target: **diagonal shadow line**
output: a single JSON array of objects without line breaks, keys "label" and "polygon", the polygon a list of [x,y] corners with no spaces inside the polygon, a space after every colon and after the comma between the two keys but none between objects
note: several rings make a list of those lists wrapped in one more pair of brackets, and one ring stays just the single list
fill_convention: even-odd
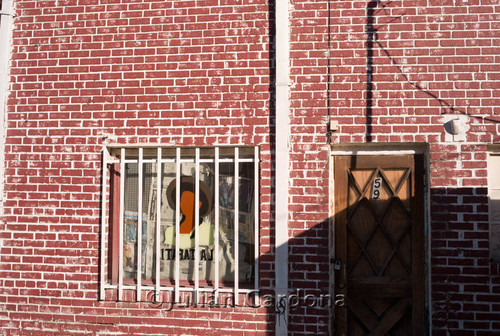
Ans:
[{"label": "diagonal shadow line", "polygon": [[378,14],[379,12],[384,11],[384,12],[387,16],[391,15],[387,12],[387,7],[392,3],[394,2],[391,0],[387,2],[383,4],[382,4],[381,8],[377,10],[374,14]]},{"label": "diagonal shadow line", "polygon": [[[373,100],[373,75],[374,59],[373,48],[375,43],[389,59],[403,77],[405,81],[416,89],[422,92],[439,102],[443,109],[448,109],[453,114],[461,114],[476,119],[500,124],[500,120],[494,119],[490,117],[474,115],[459,109],[445,100],[439,97],[435,94],[423,88],[415,82],[411,81],[407,74],[402,70],[401,66],[381,43],[378,39],[377,33],[379,29],[403,17],[405,13],[397,17],[394,17],[390,22],[374,28],[375,15],[382,11],[387,15],[386,7],[390,5],[392,1],[383,4],[381,9],[375,10],[381,2],[381,0],[370,0],[367,5],[367,22],[366,26],[367,38],[367,44],[366,69],[367,73],[366,94],[366,141],[371,143],[372,139]],[[441,114],[447,114],[445,112]]]},{"label": "diagonal shadow line", "polygon": [[411,81],[408,75],[403,71],[401,67],[392,56],[384,46],[378,40],[375,35],[375,43],[379,46],[386,56],[390,59],[391,63],[395,66],[406,81],[408,83],[420,91],[426,94],[439,102],[442,107],[450,109],[450,111],[454,112],[459,111],[455,107],[446,101],[439,97],[433,93],[423,88],[416,83]]},{"label": "diagonal shadow line", "polygon": [[488,117],[482,116],[473,115],[465,111],[459,109],[445,100],[439,97],[435,94],[423,88],[415,82],[411,81],[408,75],[402,70],[401,66],[381,43],[378,39],[376,32],[372,35],[374,36],[374,41],[397,69],[406,82],[418,90],[424,93],[440,103],[441,107],[448,110],[452,113],[459,113],[476,119],[480,119],[484,121],[488,121],[496,123],[500,123],[500,120],[493,119]]},{"label": "diagonal shadow line", "polygon": [[378,31],[379,29],[384,27],[402,18],[407,13],[404,13],[400,15],[392,18],[391,20],[381,25],[376,27],[375,30]]}]

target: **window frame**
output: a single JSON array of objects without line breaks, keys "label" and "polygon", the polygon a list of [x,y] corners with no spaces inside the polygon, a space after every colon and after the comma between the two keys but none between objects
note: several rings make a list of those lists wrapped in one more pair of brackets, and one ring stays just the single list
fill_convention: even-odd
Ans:
[{"label": "window frame", "polygon": [[[106,300],[108,289],[117,293],[111,296],[119,301],[124,301],[124,291],[129,290],[135,291],[136,301],[144,301],[144,292],[148,292],[146,300],[151,300],[149,293],[154,292],[154,301],[158,302],[161,294],[165,292],[173,293],[173,301],[179,304],[180,292],[191,292],[193,303],[199,303],[201,293],[209,292],[215,304],[219,303],[219,293],[231,293],[233,297],[232,303],[238,306],[240,295],[258,290],[259,278],[259,215],[260,195],[259,191],[260,151],[258,146],[225,146],[207,147],[144,145],[111,145],[102,148],[102,175],[100,255],[100,279],[99,294],[100,300]],[[180,199],[181,163],[193,163],[193,159],[182,157],[183,151],[194,151],[195,204],[199,203],[200,189],[200,163],[209,163],[214,165],[214,251],[215,271],[213,285],[200,288],[199,267],[194,267],[194,279],[186,282],[194,282],[194,286],[185,284],[180,278],[180,257],[174,259],[174,279],[169,279],[173,286],[161,285],[160,258],[161,197],[156,197],[155,248],[156,257],[152,257],[155,266],[151,280],[151,284],[143,283],[141,267],[141,258],[137,258],[135,284],[125,284],[123,258],[124,239],[125,191],[125,174],[113,174],[112,170],[119,166],[119,172],[124,172],[126,163],[138,163],[138,200],[137,223],[141,223],[143,219],[142,203],[143,173],[144,162],[156,165],[156,191],[167,187],[162,184],[162,170],[165,163],[175,164],[176,200]],[[240,163],[253,162],[253,203],[254,265],[253,288],[240,288],[239,269],[239,216],[234,215],[234,264],[233,287],[221,286],[219,267],[219,231],[220,217],[219,191],[220,165],[224,162],[234,163],[234,213],[239,214],[239,183],[240,179],[239,168]],[[200,264],[199,226],[200,219],[199,208],[195,206],[195,234],[195,266]],[[180,243],[179,239],[180,216],[175,215],[175,255],[179,256]],[[213,157],[209,159],[200,159],[200,152],[205,149],[213,149]],[[233,150],[233,159],[221,158],[220,148]],[[144,159],[144,151],[146,149],[156,149],[156,157]],[[137,159],[127,159],[126,151],[138,149]],[[251,157],[240,157],[241,148],[254,150]],[[175,158],[164,158],[163,149],[175,150]],[[180,201],[175,201],[174,215],[180,213]],[[137,224],[137,237],[142,237],[142,225]],[[142,239],[137,238],[137,251],[142,251]],[[110,151],[119,151],[119,157],[113,157]],[[120,197],[112,197],[118,189]],[[118,222],[115,217],[118,208]]]},{"label": "window frame", "polygon": [[[500,193],[500,177],[494,180],[499,184],[493,183],[493,174],[498,174],[498,168],[495,164],[500,162],[500,145],[493,145],[488,148],[487,166],[488,186],[488,212],[489,234],[489,257],[492,262],[500,263],[500,236],[496,236],[495,233],[500,234],[500,220],[495,220],[494,211],[495,204],[500,205],[500,198],[493,198],[493,191],[496,191]],[[500,210],[496,211],[500,213]],[[494,240],[498,239],[498,241]]]}]

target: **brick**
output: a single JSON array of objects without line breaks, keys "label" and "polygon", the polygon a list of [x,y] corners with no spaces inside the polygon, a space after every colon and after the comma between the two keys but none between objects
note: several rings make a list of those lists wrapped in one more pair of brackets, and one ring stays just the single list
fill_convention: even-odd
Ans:
[{"label": "brick", "polygon": [[[161,143],[173,145],[207,145],[220,144],[261,145],[261,285],[273,287],[273,205],[271,140],[274,136],[273,73],[270,48],[272,17],[268,1],[227,0],[187,1],[125,1],[110,4],[24,1],[18,2],[11,68],[11,97],[8,101],[5,160],[5,228],[2,232],[2,268],[8,272],[3,284],[13,301],[30,299],[23,311],[7,304],[7,315],[13,326],[7,333],[43,334],[42,328],[81,335],[102,332],[99,323],[106,323],[107,332],[163,334],[184,333],[206,335],[209,324],[218,327],[209,333],[256,335],[273,333],[275,310],[215,310],[196,308],[163,312],[148,310],[133,302],[96,302],[101,146],[107,141],[114,144]],[[392,3],[375,12],[378,28],[377,38],[393,60],[374,42],[373,53],[371,140],[377,142],[426,142],[430,144],[430,225],[434,335],[447,330],[454,335],[495,335],[500,329],[495,313],[498,289],[484,284],[497,283],[498,270],[489,263],[486,144],[495,142],[498,126],[486,119],[496,112],[497,48],[494,38],[498,25],[493,1],[418,0]],[[367,140],[366,3],[358,1],[331,2],[306,0],[293,2],[291,16],[290,203],[290,286],[314,289],[328,286],[328,220],[329,164],[327,126],[330,114],[341,128],[330,136],[331,143],[361,143]],[[292,334],[328,334],[329,314],[325,309],[294,309],[288,331]],[[468,142],[444,143],[442,114],[466,112],[482,117],[469,119]],[[101,310],[109,305],[113,317]],[[292,271],[304,268],[308,273]],[[29,292],[36,283],[37,292]]]}]

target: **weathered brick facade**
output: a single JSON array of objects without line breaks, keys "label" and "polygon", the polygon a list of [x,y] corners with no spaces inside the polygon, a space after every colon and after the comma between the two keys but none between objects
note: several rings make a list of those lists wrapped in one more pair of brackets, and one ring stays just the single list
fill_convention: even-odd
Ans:
[{"label": "weathered brick facade", "polygon": [[[16,0],[10,82],[6,121],[4,218],[1,227],[0,329],[4,335],[272,335],[275,329],[275,308],[176,308],[169,312],[146,303],[98,301],[99,232],[100,232],[101,149],[106,144],[225,145],[260,145],[260,286],[263,291],[274,289],[273,163],[274,155],[274,3],[263,0],[50,0]],[[489,261],[487,175],[487,145],[500,141],[499,70],[500,4],[498,0],[439,0],[357,1],[293,0],[290,5],[290,89],[289,288],[317,296],[330,291],[329,232],[330,149],[332,144],[360,143],[429,143],[429,172],[430,296],[428,325],[434,335],[497,335],[500,331],[500,266]],[[328,335],[331,313],[328,307],[292,307],[287,325],[290,335]],[[468,128],[465,140],[448,140],[443,125],[445,115],[460,114]],[[329,132],[329,120],[338,121],[339,131]]]}]

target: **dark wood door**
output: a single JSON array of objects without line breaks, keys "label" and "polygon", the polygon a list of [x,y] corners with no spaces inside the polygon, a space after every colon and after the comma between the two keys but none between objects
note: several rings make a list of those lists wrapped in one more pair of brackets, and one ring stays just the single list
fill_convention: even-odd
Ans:
[{"label": "dark wood door", "polygon": [[335,213],[335,260],[335,295],[343,294],[345,298],[345,305],[335,308],[334,327],[335,335],[425,335],[424,318],[425,287],[424,268],[424,244],[423,157],[419,155],[391,155],[389,156],[335,156],[334,165]]}]

